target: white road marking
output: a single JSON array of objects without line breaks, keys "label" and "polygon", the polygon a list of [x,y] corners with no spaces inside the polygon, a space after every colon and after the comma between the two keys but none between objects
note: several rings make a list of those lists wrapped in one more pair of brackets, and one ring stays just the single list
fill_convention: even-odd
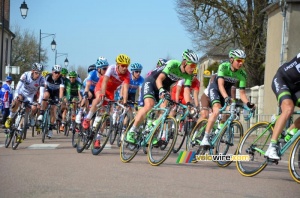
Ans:
[{"label": "white road marking", "polygon": [[31,149],[55,149],[60,145],[58,144],[34,144],[28,147],[26,148]]}]

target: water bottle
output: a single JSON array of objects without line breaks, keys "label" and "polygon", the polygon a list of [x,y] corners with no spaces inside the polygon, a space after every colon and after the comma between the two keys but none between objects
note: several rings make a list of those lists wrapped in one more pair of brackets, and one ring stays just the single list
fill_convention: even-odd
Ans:
[{"label": "water bottle", "polygon": [[113,117],[112,115],[113,120],[113,124],[115,124],[117,119],[117,113],[118,113],[117,109],[114,108]]},{"label": "water bottle", "polygon": [[93,124],[93,128],[96,128],[99,123],[101,119],[101,116],[96,116],[94,121]]},{"label": "water bottle", "polygon": [[288,142],[292,137],[298,130],[299,129],[295,128],[291,130],[290,130],[287,135],[286,135],[284,139],[285,139],[285,142]]},{"label": "water bottle", "polygon": [[245,109],[243,111],[243,115],[244,119],[247,119],[249,115],[249,111]]}]

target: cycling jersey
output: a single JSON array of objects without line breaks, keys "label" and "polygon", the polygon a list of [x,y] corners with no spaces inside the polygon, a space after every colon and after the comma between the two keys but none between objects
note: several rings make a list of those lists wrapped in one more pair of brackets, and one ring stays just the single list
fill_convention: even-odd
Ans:
[{"label": "cycling jersey", "polygon": [[[175,100],[176,98],[177,86],[178,86],[182,87],[185,81],[183,78],[182,80],[180,80],[172,87],[171,92],[171,96],[172,100]],[[192,82],[192,84],[190,88],[191,90],[198,91],[200,90],[200,81],[196,78],[194,78]],[[181,88],[179,96],[179,101],[183,102],[182,103],[182,104],[186,104],[186,101],[184,99],[184,88]]]},{"label": "cycling jersey", "polygon": [[224,83],[224,87],[228,96],[231,96],[231,87],[237,83],[238,81],[239,83],[239,88],[241,89],[245,89],[246,87],[247,74],[246,73],[243,69],[240,69],[236,71],[232,71],[231,69],[231,65],[229,62],[225,62],[220,65],[219,64],[217,76],[209,86],[208,95],[210,99],[212,105],[215,103],[219,103],[224,104],[224,98],[221,96],[218,85],[218,80],[219,78],[223,78],[225,82]]},{"label": "cycling jersey", "polygon": [[129,88],[128,93],[133,93],[135,94],[138,88],[141,88],[144,81],[144,79],[141,75],[138,79],[133,79],[133,75],[131,73],[130,78],[130,84]]},{"label": "cycling jersey", "polygon": [[114,93],[117,88],[123,83],[125,84],[129,84],[130,82],[130,74],[128,70],[125,74],[119,74],[117,70],[117,66],[115,65],[110,65],[107,70],[104,76],[101,76],[96,86],[94,91],[95,93],[101,90],[102,84],[104,77],[105,76],[109,77],[109,80],[108,80],[105,94],[106,96],[109,100],[113,100],[114,98]]},{"label": "cycling jersey", "polygon": [[180,68],[181,64],[181,62],[176,60],[169,60],[166,65],[155,69],[152,72],[145,80],[145,81],[142,87],[142,93],[141,93],[144,99],[147,98],[153,98],[158,101],[159,99],[159,95],[158,97],[159,92],[158,88],[156,85],[156,80],[160,73],[164,73],[166,76],[162,83],[165,90],[169,91],[172,84],[178,81],[178,80],[185,79],[184,86],[186,87],[190,87],[192,83],[191,84],[193,76],[192,74],[182,73]]},{"label": "cycling jersey", "polygon": [[65,79],[65,95],[68,100],[69,100],[74,97],[78,97],[78,91],[80,91],[81,87],[81,85],[76,79],[74,83],[70,83],[72,82],[68,79]]},{"label": "cycling jersey", "polygon": [[84,87],[86,86],[86,82],[91,81],[91,84],[89,89],[92,93],[94,90],[96,85],[99,80],[99,74],[97,70],[94,70],[90,72],[89,73],[87,77],[84,81],[83,83]]},{"label": "cycling jersey", "polygon": [[60,88],[64,88],[64,81],[62,77],[61,76],[56,80],[55,81],[52,77],[52,74],[48,74],[45,78],[45,83],[46,87],[45,91],[49,92],[50,96],[50,97],[52,100],[56,100],[56,104],[58,102],[59,94],[59,92]]},{"label": "cycling jersey", "polygon": [[272,82],[272,89],[276,96],[278,102],[280,107],[283,100],[285,99],[289,99],[293,100],[294,104],[299,107],[300,105],[300,53],[290,61],[280,66],[275,75]]},{"label": "cycling jersey", "polygon": [[[32,73],[33,72],[29,71],[21,75],[20,80],[17,85],[16,89],[18,94],[23,96],[25,101],[33,102],[34,95],[37,93],[39,88],[42,87],[44,90],[45,82],[45,78],[41,75],[35,80],[32,79]],[[43,98],[40,98],[39,102],[41,102],[41,99]]]}]

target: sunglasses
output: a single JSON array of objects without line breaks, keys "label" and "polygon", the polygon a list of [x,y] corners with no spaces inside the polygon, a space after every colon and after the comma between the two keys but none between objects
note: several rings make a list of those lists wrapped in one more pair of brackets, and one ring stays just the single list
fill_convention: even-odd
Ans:
[{"label": "sunglasses", "polygon": [[123,68],[128,68],[128,65],[126,64],[122,64],[118,65],[121,66]]},{"label": "sunglasses", "polygon": [[141,73],[141,71],[133,71],[136,73]]},{"label": "sunglasses", "polygon": [[77,78],[75,77],[69,77],[70,79],[73,78]]},{"label": "sunglasses", "polygon": [[55,71],[54,73],[56,74],[60,74],[60,72]]},{"label": "sunglasses", "polygon": [[244,63],[245,61],[245,59],[233,59],[239,63]]},{"label": "sunglasses", "polygon": [[36,74],[40,75],[40,72],[34,71],[34,74]]},{"label": "sunglasses", "polygon": [[107,70],[109,68],[107,67],[103,68],[100,69],[104,70]]}]

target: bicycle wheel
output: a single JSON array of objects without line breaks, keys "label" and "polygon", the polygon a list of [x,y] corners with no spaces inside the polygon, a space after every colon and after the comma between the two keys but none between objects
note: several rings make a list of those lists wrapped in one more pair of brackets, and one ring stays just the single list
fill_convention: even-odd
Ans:
[{"label": "bicycle wheel", "polygon": [[289,162],[288,167],[289,167],[289,171],[293,179],[298,183],[300,183],[300,137],[298,137],[292,147],[289,158]]},{"label": "bicycle wheel", "polygon": [[[104,115],[104,117],[103,117],[100,125],[96,128],[94,137],[92,143],[92,148],[91,150],[93,155],[98,155],[104,148],[108,140],[112,130],[111,123],[112,125],[111,119],[109,115]],[[96,148],[95,147],[94,145],[95,141],[99,140],[100,137],[100,146]]]},{"label": "bicycle wheel", "polygon": [[[138,153],[139,147],[137,144],[132,144],[125,141],[127,134],[129,130],[132,126],[135,120],[134,118],[130,123],[126,129],[124,133],[124,137],[122,141],[121,140],[120,153],[120,158],[122,162],[127,163],[131,161],[136,155]],[[137,136],[136,139],[139,142],[140,139]],[[140,132],[135,133],[138,134],[140,134]]]},{"label": "bicycle wheel", "polygon": [[187,122],[184,122],[183,130],[181,131],[180,132],[178,128],[177,134],[178,132],[177,139],[177,140],[175,144],[173,149],[173,153],[177,153],[181,148],[186,138],[186,134],[187,130],[186,132],[187,126]]},{"label": "bicycle wheel", "polygon": [[[111,132],[109,136],[109,141],[111,145],[113,145],[115,140],[116,140],[117,135],[118,131],[118,128],[119,124],[117,123],[115,123],[112,128]],[[110,123],[111,125],[113,124],[111,123]]]},{"label": "bicycle wheel", "polygon": [[72,135],[72,145],[75,149],[77,146],[77,141],[76,140],[78,139],[79,127],[78,125],[80,124],[76,124],[73,120]]},{"label": "bicycle wheel", "polygon": [[[234,121],[229,125],[231,126],[225,126],[221,132],[218,140],[216,143],[215,155],[219,155],[219,154],[232,156],[236,154],[237,152],[237,148],[241,138],[243,135],[243,128],[242,124],[238,121]],[[232,163],[232,159],[228,161],[216,161],[217,165],[221,167],[226,167]]]},{"label": "bicycle wheel", "polygon": [[16,150],[16,149],[21,142],[21,135],[19,131],[15,130],[15,131],[12,138],[12,143],[11,141],[12,145],[12,149],[15,150]]},{"label": "bicycle wheel", "polygon": [[236,164],[238,170],[241,175],[249,177],[254,176],[261,172],[267,165],[267,160],[268,159],[264,158],[264,154],[267,149],[268,148],[272,133],[273,129],[272,128],[268,122],[260,122],[248,129],[248,130],[244,136],[242,138],[239,145],[237,153],[239,155],[246,155],[250,157],[250,161],[237,161]]},{"label": "bicycle wheel", "polygon": [[48,133],[49,129],[49,128],[48,124],[49,126],[48,119],[48,112],[44,114],[44,118],[42,128],[42,143],[43,143],[45,142],[45,138]]},{"label": "bicycle wheel", "polygon": [[207,119],[204,119],[199,122],[197,122],[195,126],[192,130],[187,140],[187,145],[188,145],[186,150],[189,151],[193,151],[199,154],[200,149],[200,145],[205,133],[205,129],[207,124]]},{"label": "bicycle wheel", "polygon": [[5,148],[9,148],[8,147],[10,144],[12,140],[14,133],[15,129],[9,129],[12,131],[8,131],[8,133],[4,136],[6,136],[5,139]]},{"label": "bicycle wheel", "polygon": [[[148,150],[148,161],[151,165],[156,166],[157,166],[163,163],[168,157],[172,151],[176,142],[178,133],[177,134],[178,128],[178,124],[175,118],[173,117],[167,117],[164,122],[164,123],[160,122],[154,130],[155,130],[151,137],[149,141]],[[165,140],[163,140],[163,137],[165,137]],[[156,137],[157,141],[155,139]]]},{"label": "bicycle wheel", "polygon": [[[120,147],[121,145],[121,140],[123,131],[124,132],[123,128],[129,125],[130,121],[130,116],[126,113],[124,116],[123,120],[121,120],[123,121],[119,123],[117,134],[117,146]],[[124,120],[126,120],[126,123],[124,123]],[[124,138],[124,135],[123,136]]]},{"label": "bicycle wheel", "polygon": [[84,130],[84,132],[82,128],[79,124],[80,127],[79,130],[77,137],[76,144],[76,150],[79,154],[80,153],[84,150],[88,143],[88,131]]}]

